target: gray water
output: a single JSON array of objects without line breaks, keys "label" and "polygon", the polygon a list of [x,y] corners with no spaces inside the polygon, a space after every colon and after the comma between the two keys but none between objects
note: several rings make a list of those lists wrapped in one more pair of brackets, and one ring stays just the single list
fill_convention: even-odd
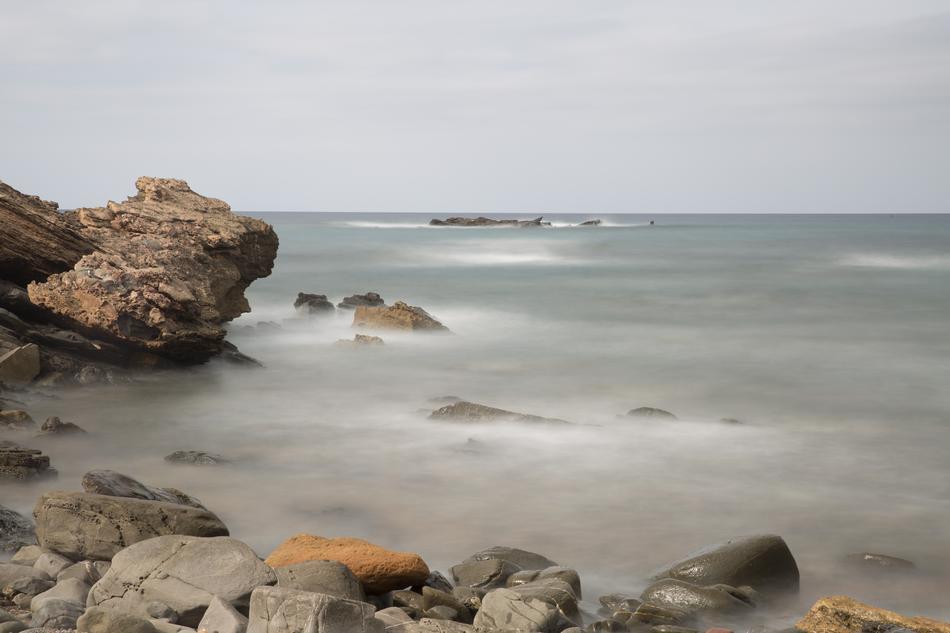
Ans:
[{"label": "gray water", "polygon": [[[499,543],[533,550],[580,571],[588,601],[607,591],[640,591],[652,569],[699,546],[747,533],[772,532],[785,536],[803,572],[800,602],[774,610],[771,616],[790,621],[821,595],[842,593],[902,612],[950,618],[950,363],[950,216],[665,216],[612,216],[599,228],[568,228],[586,216],[558,216],[546,230],[426,228],[427,215],[254,214],[273,223],[282,241],[274,274],[248,289],[252,312],[235,322],[229,339],[266,366],[255,371],[217,363],[193,370],[154,375],[138,383],[62,392],[27,402],[35,418],[56,414],[94,432],[84,440],[30,440],[50,454],[61,475],[54,487],[77,489],[84,470],[111,467],[153,484],[177,486],[199,497],[262,555],[294,532],[355,536],[422,554],[432,568],[444,570],[476,550]],[[296,317],[292,304],[297,291],[327,293],[332,299],[367,290],[423,307],[451,328],[453,335],[381,333],[387,343],[381,348],[350,349],[332,343],[353,334],[350,312],[315,320]],[[444,395],[576,422],[576,427],[430,422],[421,411]],[[840,563],[842,556],[865,549],[915,560],[919,573],[897,579],[857,573]],[[161,457],[185,447],[220,452],[236,461],[221,468],[173,467]],[[48,482],[0,489],[3,503],[27,512]],[[621,415],[637,406],[663,407],[681,418],[676,422],[635,420]],[[282,323],[282,330],[249,327],[261,320]]]}]

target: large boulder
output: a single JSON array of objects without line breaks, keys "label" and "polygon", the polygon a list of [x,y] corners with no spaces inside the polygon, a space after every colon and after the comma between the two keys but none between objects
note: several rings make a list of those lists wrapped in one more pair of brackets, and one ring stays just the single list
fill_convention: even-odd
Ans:
[{"label": "large boulder", "polygon": [[195,498],[175,488],[163,488],[146,485],[128,476],[118,472],[106,469],[89,471],[83,476],[81,484],[85,492],[102,495],[164,502],[191,506],[196,508],[205,509],[203,505]]},{"label": "large boulder", "polygon": [[188,536],[171,535],[157,537],[134,544],[116,554],[109,570],[91,589],[87,605],[112,609],[146,618],[159,606],[175,614],[178,624],[195,627],[215,596],[231,604],[247,606],[251,592],[257,587],[277,582],[273,570],[261,561],[249,546],[229,537],[201,538]]},{"label": "large boulder", "polygon": [[369,604],[323,594],[276,587],[257,587],[251,597],[247,633],[383,633],[383,623],[374,617],[374,607]]},{"label": "large boulder", "polygon": [[846,596],[833,596],[820,599],[812,607],[803,619],[796,624],[796,628],[806,633],[856,633],[894,631],[911,631],[915,633],[950,633],[950,622],[943,622],[924,617],[907,617],[894,612],[864,604]]},{"label": "large boulder", "polygon": [[75,262],[71,254],[47,277],[36,274],[28,287],[29,299],[78,331],[102,334],[125,345],[185,362],[201,362],[222,351],[225,332],[223,324],[250,309],[243,292],[253,280],[270,274],[279,242],[272,228],[262,221],[234,214],[225,202],[195,194],[184,180],[142,177],[136,181],[137,194],[122,203],[108,202],[105,207],[79,209],[66,220],[80,233],[83,248],[92,247]]},{"label": "large boulder", "polygon": [[50,492],[41,496],[34,509],[37,537],[40,545],[74,560],[108,560],[130,545],[155,537],[172,534],[211,537],[228,535],[228,530],[218,517],[207,510],[179,504],[85,493]]},{"label": "large boulder", "polygon": [[35,533],[32,521],[10,509],[0,505],[0,553],[14,552],[22,548],[36,543]]},{"label": "large boulder", "polygon": [[327,538],[305,534],[298,534],[284,542],[267,557],[266,562],[273,567],[277,568],[313,560],[330,560],[344,564],[359,580],[370,594],[380,594],[393,590],[423,584],[430,573],[425,561],[416,553],[393,551],[358,538]]},{"label": "large boulder", "polygon": [[354,327],[419,331],[447,331],[449,329],[420,307],[412,306],[398,300],[393,306],[376,306],[362,305],[356,306],[353,322]]},{"label": "large boulder", "polygon": [[735,587],[750,586],[756,590],[765,593],[797,591],[799,586],[799,572],[796,562],[784,540],[778,535],[755,535],[739,538],[709,546],[693,553],[686,558],[671,564],[654,574],[653,580],[671,578],[698,585],[708,585],[723,584]]}]

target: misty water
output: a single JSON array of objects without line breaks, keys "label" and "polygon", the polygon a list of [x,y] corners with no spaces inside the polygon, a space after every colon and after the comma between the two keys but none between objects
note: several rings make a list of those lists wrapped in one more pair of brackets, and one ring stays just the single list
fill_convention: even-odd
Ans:
[{"label": "misty water", "polygon": [[[550,229],[428,228],[426,215],[250,213],[273,223],[282,241],[274,274],[248,289],[252,312],[235,321],[229,339],[265,366],[254,370],[217,362],[192,370],[155,374],[131,384],[84,388],[25,397],[34,419],[56,414],[91,431],[88,438],[28,441],[51,455],[60,479],[0,488],[3,504],[28,513],[40,491],[79,488],[81,473],[93,468],[114,468],[151,484],[178,487],[198,497],[262,555],[294,532],[361,537],[395,549],[415,551],[442,572],[475,551],[496,544],[533,550],[580,571],[588,610],[604,592],[640,592],[652,570],[701,546],[745,534],[771,531],[785,537],[802,570],[800,601],[772,609],[768,621],[795,619],[820,595],[847,594],[882,607],[937,617],[950,617],[950,218],[946,216],[656,216],[603,216],[606,225],[590,229],[567,226],[588,216],[558,216]],[[296,316],[292,304],[298,291],[326,294],[333,300],[368,291],[423,307],[452,330],[451,336],[381,332],[385,346],[355,349],[333,343],[353,336],[351,312],[314,320]],[[427,420],[434,398],[451,395],[510,410],[570,420],[575,426],[452,423]],[[863,550],[915,560],[917,573],[897,576],[854,571],[841,558]],[[162,457],[178,448],[219,452],[235,461],[222,467],[172,466]],[[678,421],[632,419],[622,414],[643,405],[675,412]],[[253,327],[264,320],[283,327]]]}]

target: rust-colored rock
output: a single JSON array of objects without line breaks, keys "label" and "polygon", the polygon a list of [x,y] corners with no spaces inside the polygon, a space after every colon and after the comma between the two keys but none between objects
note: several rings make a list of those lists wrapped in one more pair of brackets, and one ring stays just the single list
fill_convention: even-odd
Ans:
[{"label": "rust-colored rock", "polygon": [[356,307],[352,326],[366,328],[435,331],[449,331],[446,327],[420,307],[411,306],[401,301],[397,301],[391,306],[371,306],[361,305]]},{"label": "rust-colored rock", "polygon": [[905,628],[918,633],[950,633],[950,623],[939,621],[924,617],[907,617],[894,612],[864,604],[846,596],[833,596],[823,598],[815,603],[805,617],[796,624],[797,628],[807,633],[859,633],[863,631]]},{"label": "rust-colored rock", "polygon": [[345,564],[363,584],[369,594],[377,594],[422,584],[429,575],[429,567],[418,554],[392,551],[364,540],[355,538],[327,538],[305,534],[297,534],[283,543],[269,555],[265,562],[275,568],[313,560],[331,560]]}]

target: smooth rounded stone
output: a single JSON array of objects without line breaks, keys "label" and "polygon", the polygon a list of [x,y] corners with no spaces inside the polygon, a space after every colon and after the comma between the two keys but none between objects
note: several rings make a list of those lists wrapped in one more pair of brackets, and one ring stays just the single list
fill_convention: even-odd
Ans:
[{"label": "smooth rounded stone", "polygon": [[46,436],[54,436],[81,435],[87,433],[84,429],[72,422],[63,422],[58,416],[51,416],[45,421],[41,427],[37,437]]},{"label": "smooth rounded stone", "polygon": [[196,629],[198,633],[245,633],[249,619],[237,611],[232,605],[215,596],[209,605]]},{"label": "smooth rounded stone", "polygon": [[[33,524],[28,518],[0,504],[0,552],[18,552],[29,546],[33,546],[36,542]],[[21,559],[14,562],[21,562]]]},{"label": "smooth rounded stone", "polygon": [[4,410],[0,412],[0,430],[13,431],[27,431],[32,430],[36,427],[36,423],[26,411],[22,410]]},{"label": "smooth rounded stone", "polygon": [[77,627],[78,633],[159,633],[149,620],[118,611],[90,606],[77,621]]},{"label": "smooth rounded stone", "polygon": [[3,609],[0,609],[0,623],[12,622],[18,620],[12,614]]},{"label": "smooth rounded stone", "polygon": [[41,627],[57,629],[72,629],[76,628],[77,619],[85,612],[85,605],[75,601],[51,598],[42,601],[38,608],[32,611],[33,615],[31,624],[35,627]]},{"label": "smooth rounded stone", "polygon": [[521,423],[542,423],[564,425],[571,425],[569,421],[553,418],[548,418],[530,414],[524,414],[466,401],[460,401],[439,408],[431,412],[428,419],[458,422],[496,422],[503,421]]},{"label": "smooth rounded stone", "polygon": [[[10,560],[11,563],[26,565],[32,567],[39,558],[45,551],[37,545],[26,545],[19,549]],[[31,535],[33,530],[31,522],[30,524]]]},{"label": "smooth rounded stone", "polygon": [[730,540],[701,549],[655,573],[653,579],[671,578],[699,585],[725,584],[733,587],[747,585],[764,594],[797,591],[799,586],[799,572],[796,562],[784,540],[778,535],[755,535]]},{"label": "smooth rounded stone", "polygon": [[31,626],[19,621],[10,621],[8,622],[0,623],[0,633],[21,633],[30,629]]},{"label": "smooth rounded stone", "polygon": [[15,605],[15,607],[24,611],[29,611],[30,603],[33,596],[26,594],[19,594],[14,597],[11,602]]},{"label": "smooth rounded stone", "polygon": [[355,294],[344,298],[337,306],[342,309],[354,309],[358,306],[384,306],[385,302],[379,294],[374,292],[369,292],[364,294]]},{"label": "smooth rounded stone", "polygon": [[366,596],[361,583],[346,565],[336,561],[324,560],[313,560],[275,568],[278,586],[286,588],[327,594],[338,597],[361,601],[365,601]]},{"label": "smooth rounded stone", "polygon": [[458,600],[450,593],[446,592],[428,586],[422,588],[423,604],[423,610],[427,613],[436,607],[448,607],[456,614],[451,619],[471,623],[473,615],[467,606]]},{"label": "smooth rounded stone", "polygon": [[867,552],[849,554],[844,558],[848,564],[861,569],[868,570],[875,570],[898,571],[906,572],[916,569],[916,565],[912,561],[892,556]]},{"label": "smooth rounded stone", "polygon": [[688,618],[688,614],[679,608],[658,606],[646,603],[642,603],[630,616],[629,621],[655,625],[672,624],[678,624],[684,621]]},{"label": "smooth rounded stone", "polygon": [[404,610],[397,607],[390,607],[383,609],[377,610],[373,617],[381,622],[386,633],[405,632],[407,626],[413,623],[412,619]]},{"label": "smooth rounded stone", "polygon": [[801,620],[795,624],[796,628],[805,633],[841,633],[892,632],[897,633],[898,628],[917,633],[950,633],[950,622],[944,622],[918,616],[906,616],[859,602],[847,596],[830,596],[818,600]]},{"label": "smooth rounded stone", "polygon": [[501,633],[520,632],[558,633],[572,624],[564,621],[559,608],[539,598],[522,595],[512,589],[500,588],[490,591],[483,599],[481,608],[475,616],[473,625],[478,629],[484,629]]},{"label": "smooth rounded stone", "polygon": [[168,535],[139,542],[115,554],[110,569],[89,593],[88,605],[117,609],[137,615],[155,617],[149,610],[151,604],[156,602],[167,606],[177,616],[176,622],[185,626],[195,626],[215,596],[234,605],[247,605],[250,593],[257,587],[276,583],[276,577],[272,569],[262,562],[250,547],[240,541],[227,537],[202,538],[190,536]]},{"label": "smooth rounded stone", "polygon": [[639,596],[643,602],[657,607],[670,607],[681,610],[689,614],[702,612],[729,613],[747,610],[753,606],[749,603],[739,598],[722,586],[700,586],[674,579],[663,579],[650,586]]},{"label": "smooth rounded stone", "polygon": [[677,416],[665,410],[657,408],[644,406],[632,409],[628,411],[627,416],[632,417],[642,418],[661,419],[676,420]]},{"label": "smooth rounded stone", "polygon": [[208,510],[177,504],[95,494],[53,492],[41,496],[34,511],[37,522],[37,535],[40,545],[75,560],[108,560],[129,546],[154,537],[171,534],[207,537],[228,536],[228,530],[218,517]]},{"label": "smooth rounded stone", "polygon": [[457,585],[483,589],[493,589],[505,586],[508,577],[521,570],[517,565],[504,560],[481,560],[464,562],[452,567],[450,571]]},{"label": "smooth rounded stone", "polygon": [[179,450],[165,456],[164,460],[171,463],[199,465],[216,465],[229,463],[229,460],[218,454],[192,450]]},{"label": "smooth rounded stone", "polygon": [[506,582],[506,586],[512,587],[529,583],[539,580],[556,579],[563,581],[570,585],[577,599],[582,598],[580,578],[576,570],[564,567],[554,566],[541,570],[528,570],[516,572],[509,577]]},{"label": "smooth rounded stone", "polygon": [[424,582],[423,585],[445,592],[451,593],[453,589],[452,583],[439,571],[431,571],[430,574]]},{"label": "smooth rounded stone", "polygon": [[333,303],[328,300],[326,295],[300,292],[294,302],[294,308],[299,311],[311,314],[329,313],[335,311]]},{"label": "smooth rounded stone", "polygon": [[55,581],[38,578],[28,577],[24,577],[13,581],[0,587],[0,594],[11,599],[20,596],[28,596],[31,601],[33,597],[52,589],[56,585]]},{"label": "smooth rounded stone", "polygon": [[422,584],[429,575],[430,571],[424,560],[417,554],[390,550],[361,539],[347,537],[330,539],[308,534],[297,534],[279,545],[266,559],[267,564],[275,568],[312,560],[330,560],[342,563],[357,577],[369,594],[381,594],[389,591]]},{"label": "smooth rounded stone", "polygon": [[565,581],[555,578],[548,578],[535,581],[531,583],[514,586],[511,590],[527,599],[537,599],[542,600],[557,608],[565,620],[574,624],[580,624],[582,620],[578,605],[578,599],[571,586]]},{"label": "smooth rounded stone", "polygon": [[76,563],[61,571],[56,577],[57,581],[61,581],[70,578],[75,578],[91,586],[100,580],[103,575],[107,572],[111,565],[110,561],[87,561],[89,560]]},{"label": "smooth rounded stone", "polygon": [[262,586],[254,590],[251,596],[247,633],[383,633],[382,621],[373,617],[374,609],[371,604],[321,594],[277,587]]},{"label": "smooth rounded stone", "polygon": [[36,578],[44,580],[51,580],[48,574],[28,566],[12,563],[0,563],[0,588],[1,588],[20,579],[27,579]]},{"label": "smooth rounded stone", "polygon": [[84,605],[86,602],[90,587],[86,584],[76,579],[67,579],[63,581],[58,582],[51,588],[33,597],[30,604],[30,610],[34,612],[40,609],[43,603],[48,600],[61,600],[78,603]]},{"label": "smooth rounded stone", "polygon": [[101,495],[128,498],[132,498],[185,505],[202,509],[206,509],[197,499],[174,488],[163,488],[146,485],[129,476],[110,470],[93,470],[86,473],[82,479],[82,486],[85,492]]},{"label": "smooth rounded stone", "polygon": [[52,578],[56,578],[60,572],[73,564],[73,561],[55,552],[49,551],[44,551],[35,562],[33,566],[36,569],[46,574]]},{"label": "smooth rounded stone", "polygon": [[391,306],[356,306],[353,322],[353,327],[418,331],[447,331],[449,329],[420,307],[409,305],[401,301],[397,301]]},{"label": "smooth rounded stone", "polygon": [[640,605],[642,601],[637,598],[624,594],[614,593],[616,594],[608,594],[600,597],[599,602],[604,610],[610,613],[620,610],[632,612],[636,610]]}]

